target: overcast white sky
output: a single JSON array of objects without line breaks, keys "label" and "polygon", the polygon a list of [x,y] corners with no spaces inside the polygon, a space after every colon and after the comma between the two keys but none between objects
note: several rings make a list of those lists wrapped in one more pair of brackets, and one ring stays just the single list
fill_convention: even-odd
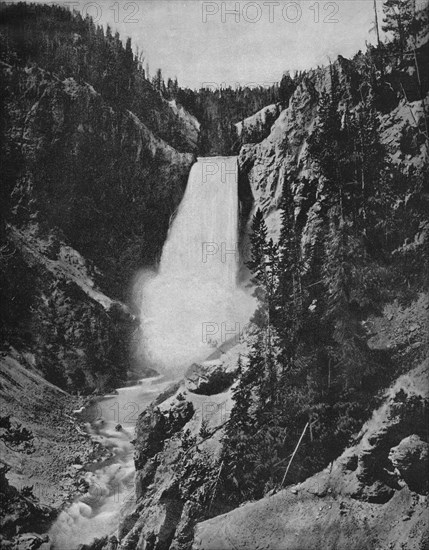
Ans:
[{"label": "overcast white sky", "polygon": [[[109,22],[112,27],[119,30],[122,38],[131,37],[134,45],[143,51],[153,76],[156,68],[161,67],[165,76],[178,77],[180,85],[198,88],[204,83],[228,84],[267,83],[279,80],[284,71],[308,68],[327,63],[329,57],[334,58],[339,54],[350,56],[365,46],[365,41],[375,42],[377,35],[369,30],[374,27],[374,11],[373,0],[299,0],[295,2],[284,0],[260,0],[253,2],[245,0],[219,1],[185,0],[94,0],[79,0],[75,2],[67,3],[82,12],[91,14],[100,23]],[[381,0],[377,0],[380,24],[382,19]]]}]

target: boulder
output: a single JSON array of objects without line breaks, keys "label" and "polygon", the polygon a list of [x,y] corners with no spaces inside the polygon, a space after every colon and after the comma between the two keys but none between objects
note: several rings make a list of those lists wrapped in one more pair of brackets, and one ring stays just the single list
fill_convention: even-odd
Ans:
[{"label": "boulder", "polygon": [[420,493],[427,492],[428,486],[429,447],[429,444],[421,439],[418,435],[414,434],[403,439],[397,446],[390,449],[389,458],[396,470],[407,484],[410,489]]}]

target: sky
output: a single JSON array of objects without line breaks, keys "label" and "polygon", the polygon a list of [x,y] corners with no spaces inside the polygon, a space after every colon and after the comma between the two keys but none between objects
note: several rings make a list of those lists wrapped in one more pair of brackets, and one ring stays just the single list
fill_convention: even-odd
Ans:
[{"label": "sky", "polygon": [[[296,71],[327,64],[339,54],[348,57],[365,47],[365,42],[375,43],[374,18],[374,0],[296,0],[259,0],[254,2],[245,0],[212,1],[192,0],[94,0],[60,1],[70,7],[93,16],[98,23],[108,24],[120,32],[121,38],[131,37],[133,45],[142,52],[152,75],[159,66],[165,77],[177,77],[181,86],[196,88],[206,85],[214,86],[233,85],[263,85],[278,81],[286,70]],[[381,0],[376,0],[380,25],[382,18]]]}]

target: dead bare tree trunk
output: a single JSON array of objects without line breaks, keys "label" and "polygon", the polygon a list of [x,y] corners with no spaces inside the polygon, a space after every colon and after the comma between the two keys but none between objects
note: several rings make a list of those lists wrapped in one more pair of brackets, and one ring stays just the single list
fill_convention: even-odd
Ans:
[{"label": "dead bare tree trunk", "polygon": [[374,11],[375,17],[375,23],[377,38],[377,45],[380,46],[380,40],[379,29],[378,18],[377,9],[376,0],[373,0]]},{"label": "dead bare tree trunk", "polygon": [[291,457],[287,467],[281,483],[281,487],[283,487],[285,480],[293,460],[300,445],[308,427],[310,423],[309,421],[308,421],[305,426],[298,442]]}]

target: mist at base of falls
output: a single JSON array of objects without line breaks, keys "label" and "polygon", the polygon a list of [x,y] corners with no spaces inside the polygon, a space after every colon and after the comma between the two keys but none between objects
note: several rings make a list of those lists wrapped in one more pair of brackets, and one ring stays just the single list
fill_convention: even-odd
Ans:
[{"label": "mist at base of falls", "polygon": [[155,368],[174,373],[179,373],[192,362],[205,359],[215,348],[231,339],[239,342],[240,334],[255,308],[255,302],[250,289],[238,284],[239,258],[238,232],[239,216],[237,158],[233,157],[204,157],[194,164],[190,173],[185,194],[170,229],[164,246],[158,271],[143,271],[138,278],[137,286],[139,295],[142,339],[141,344],[145,360]]}]

